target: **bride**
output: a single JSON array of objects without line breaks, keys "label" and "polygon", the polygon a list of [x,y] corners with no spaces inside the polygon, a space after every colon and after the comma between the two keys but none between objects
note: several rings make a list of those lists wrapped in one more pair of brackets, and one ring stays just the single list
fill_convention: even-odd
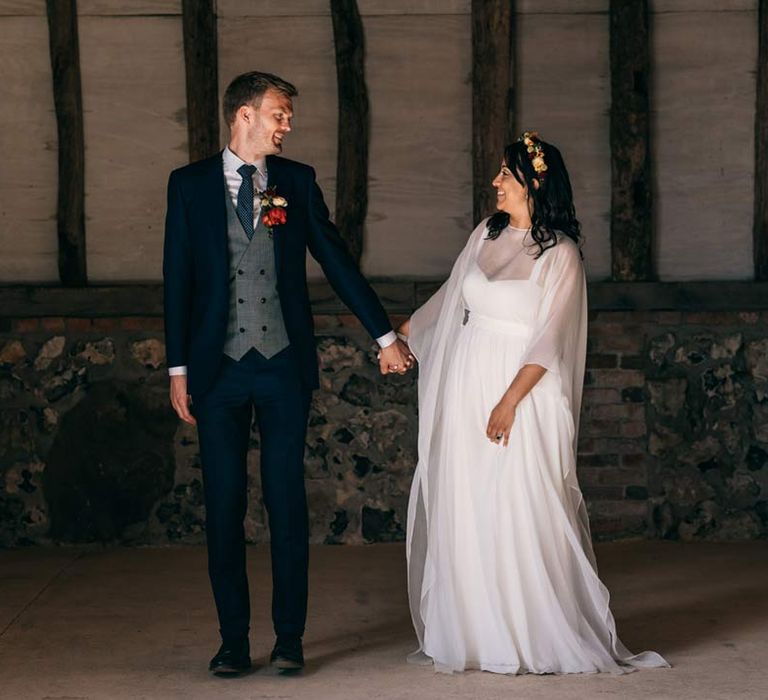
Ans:
[{"label": "bride", "polygon": [[665,659],[653,652],[632,655],[617,638],[607,590],[597,576],[584,501],[575,474],[575,453],[585,360],[587,319],[586,288],[570,182],[559,150],[527,131],[519,141],[506,147],[500,171],[494,180],[498,212],[475,228],[444,286],[399,329],[419,362],[419,459],[409,501],[407,544],[410,607],[421,649],[411,658],[433,664],[436,670],[452,672],[470,668],[502,673],[626,672],[634,667],[667,666]]}]

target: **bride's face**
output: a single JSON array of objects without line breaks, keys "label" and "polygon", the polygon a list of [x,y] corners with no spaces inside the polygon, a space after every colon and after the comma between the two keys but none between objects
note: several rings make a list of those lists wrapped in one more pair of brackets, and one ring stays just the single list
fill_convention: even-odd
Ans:
[{"label": "bride's face", "polygon": [[527,188],[519,182],[508,167],[505,162],[502,162],[500,171],[491,183],[496,190],[496,203],[497,209],[513,214],[519,211],[522,205],[527,207],[526,202]]}]

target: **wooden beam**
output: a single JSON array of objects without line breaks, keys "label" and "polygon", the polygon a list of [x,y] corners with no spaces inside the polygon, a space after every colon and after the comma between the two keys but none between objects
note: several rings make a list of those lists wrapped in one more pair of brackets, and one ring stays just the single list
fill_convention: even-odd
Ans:
[{"label": "wooden beam", "polygon": [[759,30],[758,51],[758,61],[756,75],[755,150],[755,169],[754,174],[755,182],[753,231],[754,241],[753,247],[755,279],[759,281],[768,281],[768,0],[759,0],[758,19]]},{"label": "wooden beam", "polygon": [[0,286],[0,317],[76,317],[93,318],[119,316],[163,316],[163,291],[162,284],[157,284],[106,286],[92,285],[85,288],[76,289],[50,286],[16,285],[10,286]]},{"label": "wooden beam", "polygon": [[471,7],[472,37],[472,112],[473,118],[472,151],[473,219],[474,224],[495,211],[495,194],[490,184],[499,169],[504,146],[515,139],[515,0],[472,0]]},{"label": "wooden beam", "polygon": [[[80,288],[22,285],[0,286],[0,334],[7,338],[11,328],[8,318],[79,317],[89,318],[133,316],[163,317],[163,291],[161,283],[145,285],[91,286]],[[725,282],[595,282],[588,285],[589,308],[593,311],[644,311],[751,312],[768,311],[768,282],[729,281]],[[436,292],[443,280],[415,280],[371,279],[371,284],[389,314],[410,314]],[[313,314],[349,314],[348,310],[326,281],[313,281],[308,285]]]},{"label": "wooden beam", "polygon": [[64,286],[82,286],[87,284],[86,245],[84,207],[85,198],[83,113],[76,0],[47,0],[46,4],[49,29],[50,58],[52,69],[54,102],[57,122],[58,140],[58,198],[57,209],[58,265],[60,281]]},{"label": "wooden beam", "polygon": [[653,256],[653,219],[651,187],[650,120],[650,103],[649,92],[650,70],[649,19],[648,0],[610,0],[610,62],[611,84],[610,135],[611,159],[611,227],[612,277],[614,281],[638,281],[655,279]]},{"label": "wooden beam", "polygon": [[368,93],[365,77],[365,39],[363,26],[356,0],[330,0],[335,47],[338,99],[338,135],[335,222],[353,257],[359,264],[363,249],[364,228],[368,207],[368,171],[370,132],[370,118]]},{"label": "wooden beam", "polygon": [[218,92],[218,72],[217,21],[215,9],[215,0],[182,0],[182,18],[186,81],[188,144],[190,163],[212,155],[220,150]]}]

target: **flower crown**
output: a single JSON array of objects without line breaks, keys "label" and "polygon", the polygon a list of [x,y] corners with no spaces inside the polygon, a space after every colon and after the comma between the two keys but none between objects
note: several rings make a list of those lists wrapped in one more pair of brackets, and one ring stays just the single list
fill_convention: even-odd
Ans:
[{"label": "flower crown", "polygon": [[523,142],[527,148],[528,157],[537,176],[540,181],[544,180],[546,172],[548,168],[545,161],[543,146],[537,132],[531,132],[525,131],[518,140]]}]

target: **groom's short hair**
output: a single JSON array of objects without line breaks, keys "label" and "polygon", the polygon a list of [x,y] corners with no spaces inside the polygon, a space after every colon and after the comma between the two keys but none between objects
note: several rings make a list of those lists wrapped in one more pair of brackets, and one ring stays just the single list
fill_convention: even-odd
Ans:
[{"label": "groom's short hair", "polygon": [[272,89],[290,98],[297,96],[298,92],[294,85],[273,74],[255,71],[236,76],[228,86],[223,97],[223,115],[228,126],[234,122],[236,112],[242,106],[248,104],[259,105],[262,97],[268,89]]}]

